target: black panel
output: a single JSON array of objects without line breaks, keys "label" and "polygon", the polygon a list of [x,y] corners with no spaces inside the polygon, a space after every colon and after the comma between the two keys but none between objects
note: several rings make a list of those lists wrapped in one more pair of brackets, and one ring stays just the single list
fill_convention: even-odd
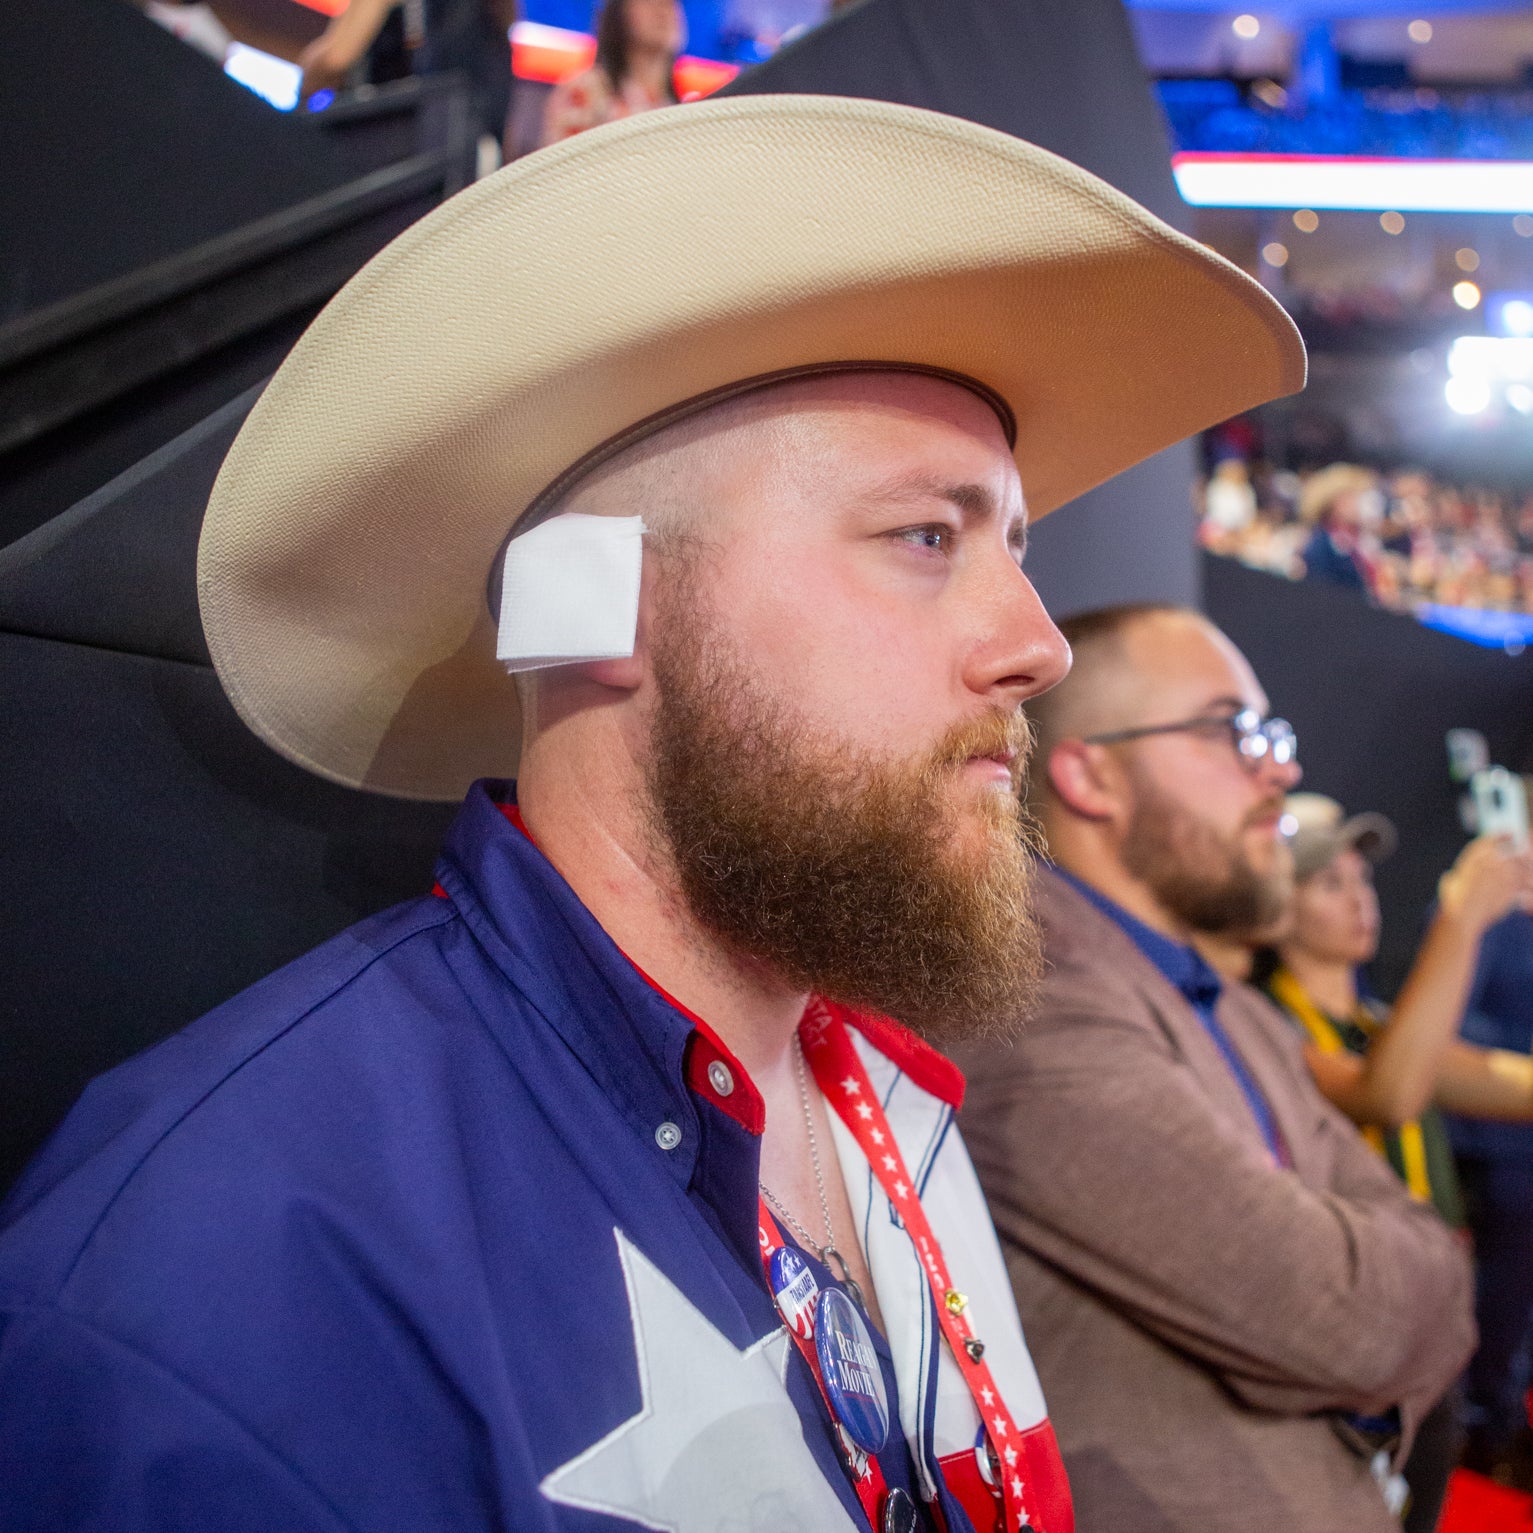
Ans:
[{"label": "black panel", "polygon": [[1353,593],[1318,584],[1295,583],[1206,555],[1204,578],[1208,613],[1246,653],[1269,694],[1274,710],[1295,724],[1306,787],[1335,797],[1351,811],[1373,809],[1387,814],[1401,830],[1401,849],[1378,870],[1378,886],[1386,923],[1374,981],[1392,995],[1409,967],[1436,883],[1467,840],[1456,811],[1460,790],[1448,780],[1444,735],[1450,727],[1471,727],[1485,733],[1495,761],[1517,770],[1533,770],[1533,654],[1513,658],[1425,628],[1409,617],[1370,608]]},{"label": "black panel", "polygon": [[196,552],[205,501],[224,456],[261,389],[253,389],[39,530],[0,550],[0,630],[207,665],[209,661],[197,607]]},{"label": "black panel", "polygon": [[216,63],[169,35],[124,0],[6,0],[0,7],[0,135],[6,170],[0,177],[0,228],[5,231],[0,267],[0,324],[342,184],[348,173],[324,138],[224,76]]},{"label": "black panel", "polygon": [[257,741],[237,718],[209,668],[0,633],[0,714],[6,719],[0,773],[7,830],[0,955],[0,1182],[8,1182],[90,1079],[373,910],[430,890],[433,859],[452,812],[337,788],[285,763]]}]

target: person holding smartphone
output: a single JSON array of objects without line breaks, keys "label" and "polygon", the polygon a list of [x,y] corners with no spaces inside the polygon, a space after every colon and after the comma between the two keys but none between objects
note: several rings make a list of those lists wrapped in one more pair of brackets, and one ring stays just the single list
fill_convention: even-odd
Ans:
[{"label": "person holding smartphone", "polygon": [[[1288,796],[1295,887],[1286,914],[1274,927],[1253,977],[1306,1034],[1306,1061],[1323,1095],[1353,1120],[1419,1200],[1431,1202],[1450,1225],[1464,1227],[1466,1212],[1440,1107],[1480,1117],[1533,1121],[1533,1058],[1458,1040],[1457,1035],[1487,931],[1533,900],[1533,858],[1500,835],[1485,835],[1471,842],[1440,881],[1438,903],[1415,962],[1392,1008],[1367,995],[1359,974],[1377,951],[1381,922],[1372,869],[1397,846],[1397,830],[1384,816],[1370,812],[1347,818],[1339,802],[1316,793]],[[1404,1471],[1413,1496],[1405,1527],[1423,1533],[1436,1525],[1450,1474],[1464,1446],[1457,1394],[1450,1394],[1427,1419]]]}]

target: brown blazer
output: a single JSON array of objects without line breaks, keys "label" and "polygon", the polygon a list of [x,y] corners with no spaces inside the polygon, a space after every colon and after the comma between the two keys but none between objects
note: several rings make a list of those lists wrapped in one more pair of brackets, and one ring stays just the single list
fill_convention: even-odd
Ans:
[{"label": "brown blazer", "polygon": [[1418,1203],[1311,1082],[1295,1032],[1254,989],[1226,986],[1217,1014],[1268,1101],[1294,1160],[1293,1172],[1276,1170],[1246,1100],[1196,1012],[1114,923],[1052,872],[1040,875],[1039,901],[1048,967],[1040,1009],[1018,1042],[960,1052],[970,1088],[960,1125],[991,1204],[1021,1314],[1071,1479],[1080,1533],[1399,1533],[1365,1462],[1337,1438],[1324,1412],[1402,1407],[1407,1436],[1465,1363],[1474,1341],[1468,1262],[1456,1238],[1428,1207]]}]

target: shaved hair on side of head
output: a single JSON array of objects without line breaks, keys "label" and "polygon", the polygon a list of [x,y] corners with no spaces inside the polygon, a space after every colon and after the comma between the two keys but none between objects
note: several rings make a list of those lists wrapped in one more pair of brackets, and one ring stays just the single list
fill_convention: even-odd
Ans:
[{"label": "shaved hair on side of head", "polygon": [[1130,631],[1142,623],[1164,617],[1202,618],[1191,609],[1168,603],[1143,602],[1121,604],[1092,610],[1059,620],[1057,626],[1071,647],[1073,662],[1069,675],[1053,689],[1029,701],[1027,711],[1036,731],[1035,768],[1029,775],[1029,799],[1035,803],[1049,792],[1047,764],[1051,750],[1061,741],[1125,726],[1123,711],[1136,693],[1135,676],[1127,660],[1125,641]]}]

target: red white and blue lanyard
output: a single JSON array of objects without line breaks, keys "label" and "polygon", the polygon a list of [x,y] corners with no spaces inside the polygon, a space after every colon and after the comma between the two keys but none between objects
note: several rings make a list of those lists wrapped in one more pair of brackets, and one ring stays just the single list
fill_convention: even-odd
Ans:
[{"label": "red white and blue lanyard", "polygon": [[[805,1057],[821,1092],[853,1136],[916,1247],[932,1293],[937,1317],[982,1421],[996,1482],[992,1487],[975,1474],[967,1487],[948,1482],[979,1533],[1048,1533],[1036,1517],[1025,1479],[1023,1439],[983,1359],[984,1343],[974,1335],[967,1313],[967,1299],[953,1287],[946,1263],[881,1104],[843,1021],[825,1004],[815,1000],[799,1029]],[[852,1480],[869,1521],[876,1529],[884,1491],[883,1477],[875,1456],[860,1454],[837,1423]],[[763,1200],[759,1208],[759,1235],[764,1273],[771,1289],[771,1257],[784,1244],[776,1222]],[[837,1421],[812,1340],[790,1321],[788,1331],[812,1373],[833,1421]]]}]

